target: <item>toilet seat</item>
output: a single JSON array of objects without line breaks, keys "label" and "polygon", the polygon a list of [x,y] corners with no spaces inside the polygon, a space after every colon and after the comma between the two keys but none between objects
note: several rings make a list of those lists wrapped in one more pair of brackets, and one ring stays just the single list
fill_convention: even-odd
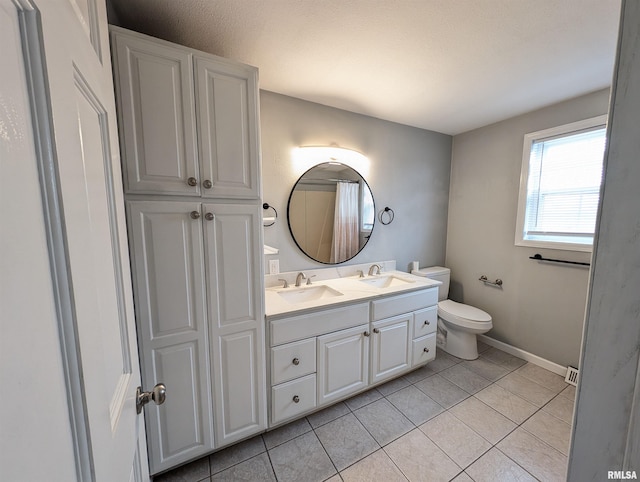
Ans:
[{"label": "toilet seat", "polygon": [[478,329],[486,325],[492,325],[492,319],[489,314],[475,307],[449,300],[443,300],[438,303],[438,315],[444,320],[455,325],[465,328],[472,329]]}]

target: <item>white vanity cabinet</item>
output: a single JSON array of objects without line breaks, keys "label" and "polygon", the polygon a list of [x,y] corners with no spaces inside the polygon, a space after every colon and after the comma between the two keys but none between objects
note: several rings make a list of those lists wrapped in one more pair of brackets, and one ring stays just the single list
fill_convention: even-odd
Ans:
[{"label": "white vanity cabinet", "polygon": [[437,305],[438,289],[434,286],[407,292],[376,296],[348,305],[335,306],[330,304],[302,312],[284,313],[268,317],[270,382],[270,427],[276,426],[331,404],[403,374],[434,359],[437,322]]},{"label": "white vanity cabinet", "polygon": [[369,360],[369,341],[370,333],[368,323],[348,329],[324,335],[317,338],[318,367],[318,406],[323,405],[336,401],[356,392],[360,391],[368,386]]},{"label": "white vanity cabinet", "polygon": [[167,385],[167,400],[162,406],[149,406],[145,412],[151,469],[155,473],[266,429],[264,358],[264,322],[261,262],[261,213],[258,205],[163,201],[128,201],[129,227],[134,263],[134,287],[139,341],[143,361],[143,381],[158,380]]},{"label": "white vanity cabinet", "polygon": [[432,288],[383,298],[371,302],[371,317],[373,330],[372,369],[372,382],[385,380],[411,368],[427,363],[435,358],[436,350],[437,311],[438,292],[437,288]]},{"label": "white vanity cabinet", "polygon": [[410,331],[413,327],[413,315],[401,315],[373,322],[371,333],[371,383],[377,383],[395,377],[406,371],[411,365]]},{"label": "white vanity cabinet", "polygon": [[256,68],[116,27],[111,27],[112,49],[120,131],[125,169],[124,184],[126,193],[202,196],[206,198],[255,199],[260,198],[259,165],[260,148],[259,138],[258,72]]}]

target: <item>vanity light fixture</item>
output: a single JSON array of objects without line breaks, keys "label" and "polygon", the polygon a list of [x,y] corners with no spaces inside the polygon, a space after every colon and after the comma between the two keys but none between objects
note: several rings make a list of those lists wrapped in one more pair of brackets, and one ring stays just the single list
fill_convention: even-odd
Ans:
[{"label": "vanity light fixture", "polygon": [[350,166],[363,176],[368,176],[370,162],[368,158],[361,153],[355,150],[334,146],[304,146],[292,148],[292,157],[293,165],[296,171],[302,173],[314,166],[323,163],[329,163],[337,165],[342,164]]}]

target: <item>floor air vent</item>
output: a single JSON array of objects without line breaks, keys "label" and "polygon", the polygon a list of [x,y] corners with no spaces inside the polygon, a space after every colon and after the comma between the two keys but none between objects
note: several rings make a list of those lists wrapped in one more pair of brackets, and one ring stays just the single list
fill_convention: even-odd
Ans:
[{"label": "floor air vent", "polygon": [[579,373],[578,369],[570,366],[567,369],[566,377],[565,378],[565,382],[566,382],[575,386],[577,386],[578,374]]}]

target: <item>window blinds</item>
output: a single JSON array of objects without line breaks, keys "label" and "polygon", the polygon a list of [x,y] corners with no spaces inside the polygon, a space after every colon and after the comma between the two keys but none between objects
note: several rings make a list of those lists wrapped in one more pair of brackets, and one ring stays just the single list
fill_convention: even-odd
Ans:
[{"label": "window blinds", "polygon": [[595,128],[570,134],[537,140],[532,143],[529,166],[524,234],[524,239],[552,240],[588,244],[593,240],[602,174],[602,168],[606,133],[603,125]]}]

